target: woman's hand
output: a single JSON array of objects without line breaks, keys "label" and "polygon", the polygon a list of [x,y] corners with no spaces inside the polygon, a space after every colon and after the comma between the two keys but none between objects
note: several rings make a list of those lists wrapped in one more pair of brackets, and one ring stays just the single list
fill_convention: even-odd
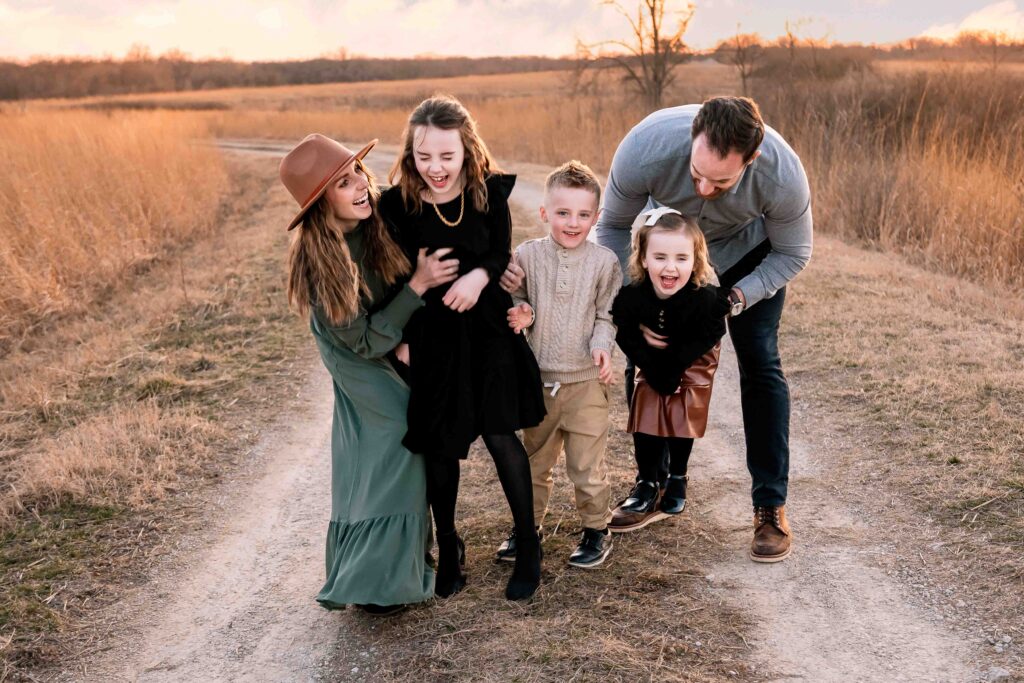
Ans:
[{"label": "woman's hand", "polygon": [[396,347],[394,351],[396,358],[406,366],[410,366],[410,354],[409,345],[406,343],[401,343]]},{"label": "woman's hand", "polygon": [[507,310],[507,318],[510,326],[517,335],[533,324],[535,317],[534,311],[528,303],[524,302]]},{"label": "woman's hand", "polygon": [[458,279],[451,286],[443,297],[442,302],[451,309],[460,313],[470,310],[476,304],[483,289],[489,281],[489,276],[484,268],[476,268]]},{"label": "woman's hand", "polygon": [[640,324],[640,329],[648,345],[657,349],[664,349],[668,347],[668,337],[666,336],[655,333],[643,324]]},{"label": "woman's hand", "polygon": [[436,286],[450,282],[457,277],[459,261],[455,259],[443,259],[443,257],[452,252],[452,248],[446,248],[438,249],[428,256],[425,248],[421,248],[418,253],[415,270],[409,282],[409,286],[417,295],[421,296],[428,290]]},{"label": "woman's hand", "polygon": [[608,351],[601,349],[594,349],[592,352],[592,357],[595,366],[599,366],[599,382],[606,384],[611,384],[613,377],[611,356]]}]

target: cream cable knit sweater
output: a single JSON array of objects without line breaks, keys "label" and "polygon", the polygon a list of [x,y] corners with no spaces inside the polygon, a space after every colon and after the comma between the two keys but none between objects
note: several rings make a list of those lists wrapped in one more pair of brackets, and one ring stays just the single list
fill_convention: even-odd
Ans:
[{"label": "cream cable knit sweater", "polygon": [[523,286],[512,295],[516,305],[525,301],[534,308],[535,322],[525,331],[545,382],[573,383],[598,378],[599,368],[594,365],[591,352],[598,348],[612,353],[616,330],[611,320],[610,309],[623,280],[618,259],[611,250],[588,241],[574,249],[565,249],[549,236],[524,242],[516,250],[516,259],[525,272]]}]

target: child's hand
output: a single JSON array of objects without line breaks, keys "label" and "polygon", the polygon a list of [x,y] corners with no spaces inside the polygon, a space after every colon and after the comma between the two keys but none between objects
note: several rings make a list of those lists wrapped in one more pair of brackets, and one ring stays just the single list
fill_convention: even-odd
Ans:
[{"label": "child's hand", "polygon": [[395,349],[395,354],[398,360],[407,366],[410,366],[410,356],[409,345],[406,343],[400,343]]},{"label": "child's hand", "polygon": [[489,277],[483,268],[476,268],[454,282],[444,296],[442,300],[445,305],[457,312],[464,312],[470,310],[476,304],[483,289],[488,284]]},{"label": "child's hand", "polygon": [[601,349],[594,349],[592,352],[592,357],[595,366],[599,366],[599,379],[601,383],[608,384],[612,384],[613,376],[611,358],[609,351]]},{"label": "child's hand", "polygon": [[532,325],[534,321],[534,311],[528,303],[524,302],[507,310],[507,318],[510,326],[516,334],[519,334],[525,329]]},{"label": "child's hand", "polygon": [[668,347],[668,337],[666,336],[655,333],[643,324],[640,324],[640,329],[647,343],[652,347],[658,349],[664,349]]},{"label": "child's hand", "polygon": [[508,293],[515,293],[522,285],[525,275],[525,271],[518,265],[515,254],[513,251],[511,259],[499,281],[500,286]]}]

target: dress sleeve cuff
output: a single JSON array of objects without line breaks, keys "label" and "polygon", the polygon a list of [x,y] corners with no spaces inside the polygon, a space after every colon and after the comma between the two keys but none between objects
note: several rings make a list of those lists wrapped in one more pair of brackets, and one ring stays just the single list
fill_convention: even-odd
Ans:
[{"label": "dress sleeve cuff", "polygon": [[391,325],[400,330],[405,327],[411,317],[417,310],[425,305],[424,300],[406,283],[389,304],[378,314],[386,319]]}]

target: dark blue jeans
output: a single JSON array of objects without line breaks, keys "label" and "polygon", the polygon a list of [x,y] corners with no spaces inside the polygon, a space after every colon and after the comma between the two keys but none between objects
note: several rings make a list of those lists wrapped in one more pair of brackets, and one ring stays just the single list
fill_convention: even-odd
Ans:
[{"label": "dark blue jeans", "polygon": [[[788,489],[790,399],[788,383],[782,369],[778,348],[778,331],[786,294],[785,286],[770,299],[763,300],[728,321],[729,334],[736,352],[740,378],[741,404],[745,437],[747,465],[752,481],[752,501],[755,506],[778,506],[786,503]],[[730,288],[753,269],[767,251],[768,244],[764,243],[739,263],[720,277],[722,288]],[[627,359],[626,384],[627,406],[631,399],[633,387],[633,363]],[[668,475],[668,451],[659,470],[659,482],[663,485]]]},{"label": "dark blue jeans", "polygon": [[785,504],[788,489],[790,397],[788,384],[782,369],[778,348],[778,331],[786,293],[785,286],[770,299],[761,301],[739,315],[728,320],[729,334],[736,352],[740,378],[741,401],[746,448],[747,467],[752,479],[752,501],[755,506],[777,506]]}]

